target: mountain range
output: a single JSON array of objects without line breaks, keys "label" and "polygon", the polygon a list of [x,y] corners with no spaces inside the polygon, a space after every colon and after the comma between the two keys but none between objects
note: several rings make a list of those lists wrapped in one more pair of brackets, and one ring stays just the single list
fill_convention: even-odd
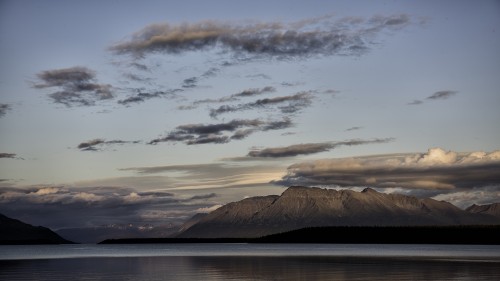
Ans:
[{"label": "mountain range", "polygon": [[420,198],[398,194],[386,194],[367,188],[360,192],[349,190],[338,190],[297,186],[293,186],[284,191],[280,196],[276,195],[248,198],[240,201],[227,204],[204,216],[197,215],[181,228],[182,232],[175,237],[182,238],[252,238],[304,228],[313,227],[344,226],[444,226],[467,225],[500,225],[499,204],[480,206],[474,205],[465,210],[459,208],[450,203],[427,198]]},{"label": "mountain range", "polygon": [[104,240],[109,239],[132,238],[144,238],[167,237],[174,235],[178,232],[178,226],[170,225],[169,224],[160,226],[146,225],[122,224],[111,224],[109,225],[104,225],[91,227],[71,228],[65,228],[56,230],[57,234],[66,239],[80,243],[97,243]]}]

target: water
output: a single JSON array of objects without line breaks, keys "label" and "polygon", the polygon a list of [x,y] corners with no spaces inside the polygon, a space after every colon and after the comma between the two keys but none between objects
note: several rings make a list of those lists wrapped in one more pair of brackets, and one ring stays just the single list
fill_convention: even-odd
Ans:
[{"label": "water", "polygon": [[125,281],[140,280],[328,280],[500,280],[500,246],[442,245],[396,245],[274,244],[145,244],[141,245],[51,245],[29,246],[0,246],[0,280],[121,280]]}]

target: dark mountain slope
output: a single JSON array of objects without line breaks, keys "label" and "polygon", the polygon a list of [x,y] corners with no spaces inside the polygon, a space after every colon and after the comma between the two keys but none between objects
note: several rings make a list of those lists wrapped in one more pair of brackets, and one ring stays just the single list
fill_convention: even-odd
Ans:
[{"label": "dark mountain slope", "polygon": [[49,229],[44,227],[38,226],[37,227],[27,224],[15,219],[10,218],[0,214],[0,244],[68,244],[73,242],[64,239]]}]

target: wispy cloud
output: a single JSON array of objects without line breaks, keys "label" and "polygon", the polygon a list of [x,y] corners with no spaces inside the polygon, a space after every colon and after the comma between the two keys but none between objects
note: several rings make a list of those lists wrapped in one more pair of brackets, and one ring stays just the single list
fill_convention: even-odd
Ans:
[{"label": "wispy cloud", "polygon": [[0,103],[0,118],[6,115],[7,111],[11,110],[11,106],[8,104],[6,104]]},{"label": "wispy cloud", "polygon": [[425,99],[435,100],[446,99],[447,99],[457,94],[459,92],[455,91],[448,90],[444,91],[439,91],[434,93]]},{"label": "wispy cloud", "polygon": [[358,126],[353,126],[355,127],[351,127],[347,129],[344,130],[346,131],[353,131],[362,129],[364,127]]},{"label": "wispy cloud", "polygon": [[149,167],[136,167],[121,169],[121,171],[130,171],[135,172],[141,175],[164,174],[170,178],[174,182],[170,184],[172,190],[195,189],[230,188],[247,186],[264,185],[269,186],[269,181],[280,178],[283,175],[284,167],[277,165],[267,165],[262,163],[251,165],[247,165],[217,162],[217,163],[182,165],[153,166]]},{"label": "wispy cloud", "polygon": [[245,90],[239,93],[234,94],[230,97],[249,97],[266,93],[271,93],[276,91],[275,87],[267,86],[263,88],[253,88]]},{"label": "wispy cloud", "polygon": [[[447,99],[457,94],[459,92],[457,91],[448,90],[444,90],[442,91],[438,91],[427,97],[426,96],[426,100],[432,101],[435,100],[442,100]],[[410,105],[419,105],[424,103],[424,101],[420,100],[415,100],[407,104]]]},{"label": "wispy cloud", "polygon": [[259,119],[236,119],[226,123],[208,124],[189,124],[177,126],[176,129],[164,137],[152,140],[147,144],[157,144],[161,142],[183,142],[189,145],[213,143],[217,144],[229,142],[231,140],[239,140],[249,136],[252,132],[262,131],[277,130],[287,128],[293,126],[293,124],[289,119],[285,119],[276,121],[263,121]]},{"label": "wispy cloud", "polygon": [[312,154],[329,151],[338,147],[343,146],[363,145],[367,144],[386,143],[390,142],[394,140],[393,138],[387,138],[383,139],[378,139],[366,140],[356,139],[344,141],[336,142],[309,143],[303,144],[299,144],[282,147],[278,147],[259,149],[254,149],[249,152],[247,156],[252,157],[269,157],[273,158],[286,157],[291,157],[299,155],[305,155]]},{"label": "wispy cloud", "polygon": [[419,105],[423,103],[423,101],[419,100],[415,100],[413,101],[408,103],[408,105]]},{"label": "wispy cloud", "polygon": [[307,19],[288,24],[275,22],[239,25],[235,23],[224,23],[216,21],[208,21],[196,23],[187,23],[179,25],[163,24],[152,24],[133,34],[128,41],[121,42],[110,47],[111,51],[117,54],[130,54],[136,57],[142,57],[149,53],[159,53],[178,54],[182,52],[204,50],[211,48],[221,48],[231,52],[236,55],[269,56],[281,59],[300,58],[318,55],[356,55],[367,51],[372,43],[372,38],[385,30],[397,30],[411,23],[410,16],[403,14],[387,16],[376,16],[369,19],[355,18],[345,18],[333,22],[333,16],[328,16],[312,19]]},{"label": "wispy cloud", "polygon": [[98,101],[111,99],[114,97],[112,91],[112,86],[108,84],[102,84],[96,83],[96,75],[94,71],[84,67],[77,66],[75,67],[43,71],[37,74],[40,83],[34,83],[33,87],[38,89],[49,88],[57,88],[60,90],[49,95],[53,102],[63,104],[67,106],[92,106]]},{"label": "wispy cloud", "polygon": [[297,112],[304,108],[309,106],[312,102],[313,96],[310,92],[300,92],[293,95],[286,96],[282,96],[270,98],[260,99],[253,102],[245,103],[237,105],[223,105],[215,109],[211,109],[210,114],[211,118],[216,118],[218,115],[231,112],[236,112],[255,109],[264,108],[268,108],[274,106],[283,113],[288,114]]},{"label": "wispy cloud", "polygon": [[115,140],[107,141],[104,139],[95,139],[84,142],[81,143],[76,147],[82,151],[99,151],[103,150],[107,147],[112,145],[116,145],[133,144],[139,143],[139,141],[131,141]]},{"label": "wispy cloud", "polygon": [[182,89],[174,89],[172,90],[162,91],[146,92],[140,91],[136,94],[128,97],[126,99],[120,100],[119,99],[118,103],[124,105],[128,105],[136,103],[140,103],[150,99],[157,98],[165,97],[168,98],[174,98],[178,97],[176,93],[183,91]]},{"label": "wispy cloud", "polygon": [[190,105],[179,106],[178,109],[183,110],[187,110],[196,109],[199,105],[204,104],[218,103],[231,102],[240,100],[240,98],[249,97],[266,93],[271,93],[276,91],[275,87],[267,86],[262,88],[250,88],[234,94],[216,99],[202,99],[193,101]]},{"label": "wispy cloud", "polygon": [[294,164],[288,167],[288,173],[279,183],[286,185],[324,185],[348,187],[359,186],[370,186],[380,188],[399,188],[415,190],[423,189],[428,190],[470,190],[477,187],[494,186],[500,190],[500,150],[489,153],[482,152],[464,153],[458,153],[437,148],[433,148],[426,153],[382,155],[350,158],[326,159]]}]

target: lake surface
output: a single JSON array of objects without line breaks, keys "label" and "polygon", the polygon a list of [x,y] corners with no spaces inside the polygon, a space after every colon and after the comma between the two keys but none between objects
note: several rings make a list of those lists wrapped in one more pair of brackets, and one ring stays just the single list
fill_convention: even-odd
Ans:
[{"label": "lake surface", "polygon": [[0,280],[145,280],[319,280],[500,280],[500,246],[452,245],[355,245],[321,244],[137,244],[135,245],[60,245],[0,246]]}]

